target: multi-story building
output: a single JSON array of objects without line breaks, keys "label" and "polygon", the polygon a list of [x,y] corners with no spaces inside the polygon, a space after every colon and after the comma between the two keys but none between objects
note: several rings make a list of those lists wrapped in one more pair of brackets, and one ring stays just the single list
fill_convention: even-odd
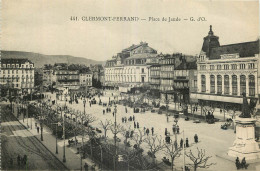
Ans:
[{"label": "multi-story building", "polygon": [[56,76],[56,87],[59,88],[68,88],[70,90],[75,90],[80,88],[80,79],[79,70],[69,69],[68,65],[66,64],[55,64],[55,69],[54,73]]},{"label": "multi-story building", "polygon": [[[174,55],[165,55],[164,57],[159,60],[160,68],[160,89],[161,99],[166,100],[166,96],[168,99],[168,100],[172,100],[174,98],[173,93],[174,95],[174,78],[173,80],[174,74],[175,60],[176,56]],[[180,53],[179,55],[181,55]],[[166,95],[167,93],[167,97]]]},{"label": "multi-story building", "polygon": [[201,103],[209,105],[215,105],[219,107],[223,106],[225,108],[231,106],[234,108],[241,108],[242,100],[242,93],[246,93],[247,98],[255,99],[258,98],[259,91],[258,87],[259,87],[257,80],[259,72],[259,40],[250,42],[246,42],[234,44],[220,46],[219,39],[213,32],[210,25],[210,30],[208,34],[204,39],[204,41],[201,52],[197,60],[198,73],[197,77],[198,81],[197,80],[198,90],[191,94],[191,98],[198,99]]},{"label": "multi-story building", "polygon": [[43,79],[42,77],[43,81],[42,79],[43,83],[43,86],[47,87],[52,86],[56,84],[56,75],[54,73],[54,67],[51,65],[45,64],[43,68]]},{"label": "multi-story building", "polygon": [[175,101],[187,104],[188,103],[190,102],[190,91],[195,92],[193,91],[197,90],[197,68],[196,61],[191,62],[187,62],[185,57],[182,57],[182,63],[175,67],[174,74],[174,89]]},{"label": "multi-story building", "polygon": [[142,85],[148,84],[149,80],[149,67],[150,66],[146,65],[146,61],[148,58],[157,56],[157,51],[148,46],[148,43],[142,42],[138,45],[133,45],[130,47],[124,50],[111,60],[108,60],[105,67],[105,78],[106,86],[115,87],[119,88],[120,91],[128,91],[130,88],[144,86]]},{"label": "multi-story building", "polygon": [[1,62],[1,70],[0,83],[2,87],[2,88],[6,88],[14,90],[17,93],[25,93],[23,92],[29,93],[33,92],[34,88],[34,65],[30,60],[26,59],[2,59]]},{"label": "multi-story building", "polygon": [[91,87],[92,85],[92,78],[93,76],[91,72],[80,72],[79,76],[80,86],[83,87]]},{"label": "multi-story building", "polygon": [[159,98],[160,96],[160,66],[159,62],[160,60],[163,56],[161,53],[160,55],[153,57],[148,58],[146,62],[147,65],[149,65],[149,77],[150,91],[152,95]]}]

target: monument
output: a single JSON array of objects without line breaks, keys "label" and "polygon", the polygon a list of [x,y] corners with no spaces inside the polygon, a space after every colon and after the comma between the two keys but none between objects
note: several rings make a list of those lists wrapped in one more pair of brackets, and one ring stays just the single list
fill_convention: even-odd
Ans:
[{"label": "monument", "polygon": [[256,119],[252,118],[251,117],[249,106],[247,100],[245,93],[243,95],[243,106],[242,113],[239,117],[235,119],[236,127],[236,139],[233,144],[233,146],[229,148],[228,155],[233,157],[237,157],[241,158],[245,157],[247,159],[245,160],[250,160],[259,159],[260,157],[260,151],[258,143],[255,140],[255,125]]}]

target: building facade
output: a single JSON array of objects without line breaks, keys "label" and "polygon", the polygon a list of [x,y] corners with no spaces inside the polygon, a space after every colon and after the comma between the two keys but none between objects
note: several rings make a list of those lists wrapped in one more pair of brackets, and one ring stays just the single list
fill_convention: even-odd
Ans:
[{"label": "building facade", "polygon": [[182,61],[182,63],[177,66],[174,71],[174,97],[176,102],[180,102],[186,104],[190,103],[190,92],[193,91],[197,90],[197,68],[196,61],[191,62],[187,62],[185,58],[183,58]]},{"label": "building facade", "polygon": [[[175,60],[175,56],[173,55],[167,55],[165,56],[159,60],[160,68],[160,89],[161,99],[165,100],[173,100],[174,88],[174,78]],[[167,99],[166,98],[167,96]]]},{"label": "building facade", "polygon": [[92,78],[93,76],[91,72],[81,72],[79,75],[80,87],[91,87],[92,85]]},{"label": "building facade", "polygon": [[130,47],[124,50],[111,60],[108,60],[105,66],[105,78],[106,86],[114,87],[119,88],[120,91],[128,91],[130,88],[144,86],[146,83],[148,86],[149,78],[149,67],[146,63],[148,58],[157,56],[157,51],[148,46],[148,43],[142,42],[138,45],[133,45]]},{"label": "building facade", "polygon": [[208,34],[204,39],[204,41],[201,52],[197,60],[198,73],[197,78],[197,91],[191,94],[191,98],[197,99],[202,103],[207,102],[209,105],[216,104],[217,107],[226,106],[241,108],[242,100],[242,94],[246,92],[246,96],[252,99],[257,99],[259,92],[257,79],[259,76],[259,40],[251,42],[247,42],[221,46],[218,40],[219,38],[215,36],[212,30],[212,28],[210,25],[210,30]]},{"label": "building facade", "polygon": [[1,70],[0,83],[2,87],[2,88],[6,88],[11,89],[17,92],[18,93],[30,93],[34,91],[34,65],[30,60],[26,59],[2,59],[1,62]]}]

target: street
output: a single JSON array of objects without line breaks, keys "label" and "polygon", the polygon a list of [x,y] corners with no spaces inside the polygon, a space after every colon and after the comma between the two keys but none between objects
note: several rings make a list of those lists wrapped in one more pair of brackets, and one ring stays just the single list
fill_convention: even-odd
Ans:
[{"label": "street", "polygon": [[[1,143],[2,153],[2,169],[5,170],[67,170],[63,163],[58,160],[38,139],[34,136],[23,126],[18,121],[13,115],[7,105],[1,105],[1,113],[2,117],[1,130],[1,137],[2,145]],[[25,155],[27,156],[27,164],[18,163],[17,158],[19,154],[21,158]]]}]

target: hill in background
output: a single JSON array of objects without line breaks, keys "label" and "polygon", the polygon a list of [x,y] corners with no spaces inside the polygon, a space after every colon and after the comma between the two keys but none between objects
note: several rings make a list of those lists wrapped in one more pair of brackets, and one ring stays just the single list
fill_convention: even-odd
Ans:
[{"label": "hill in background", "polygon": [[15,51],[1,51],[1,58],[5,59],[8,58],[13,58],[17,59],[26,58],[32,61],[35,65],[35,67],[40,68],[44,66],[44,64],[52,64],[59,63],[78,64],[83,64],[88,66],[96,64],[100,64],[104,65],[105,63],[105,61],[96,61],[94,60],[81,57],[77,57],[66,55],[47,55],[36,53],[31,52]]}]

